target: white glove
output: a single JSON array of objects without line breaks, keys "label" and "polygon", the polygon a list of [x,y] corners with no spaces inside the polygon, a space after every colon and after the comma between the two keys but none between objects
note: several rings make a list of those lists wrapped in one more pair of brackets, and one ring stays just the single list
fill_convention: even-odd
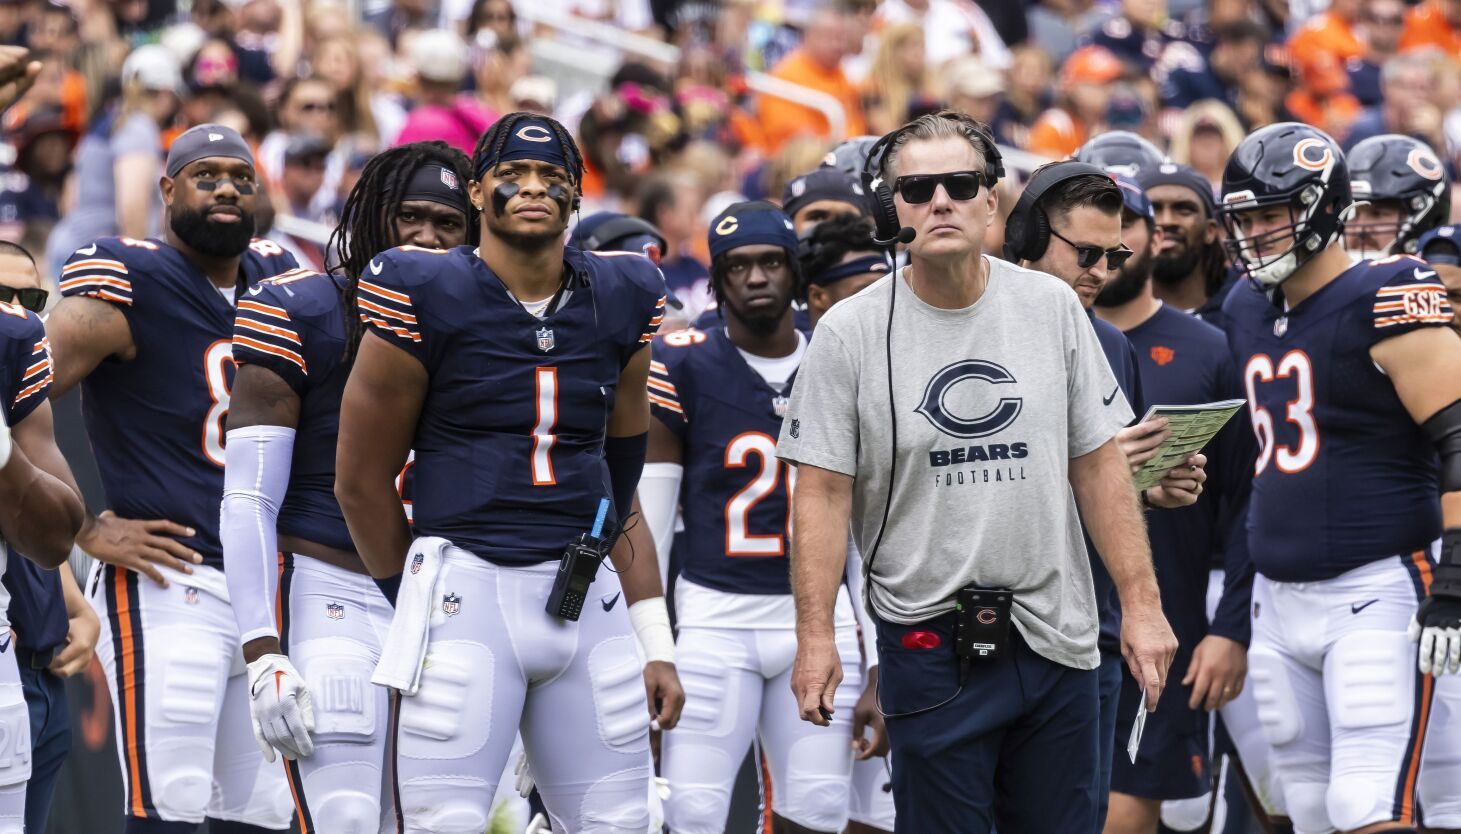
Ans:
[{"label": "white glove", "polygon": [[520,796],[525,799],[529,797],[534,787],[534,782],[529,767],[526,752],[521,752],[515,767],[516,783],[516,789]]},{"label": "white glove", "polygon": [[275,762],[275,750],[291,760],[312,755],[314,746],[310,733],[316,728],[311,695],[304,680],[285,655],[267,654],[248,664],[251,718],[254,736],[267,761]]},{"label": "white glove", "polygon": [[3,468],[8,462],[11,455],[12,445],[10,429],[4,416],[3,412],[0,412],[0,468]]},{"label": "white glove", "polygon": [[1419,643],[1418,667],[1421,674],[1443,675],[1449,672],[1454,674],[1461,670],[1461,630],[1456,624],[1461,611],[1461,601],[1429,597],[1423,602],[1433,604],[1423,606],[1407,627],[1410,640]]}]

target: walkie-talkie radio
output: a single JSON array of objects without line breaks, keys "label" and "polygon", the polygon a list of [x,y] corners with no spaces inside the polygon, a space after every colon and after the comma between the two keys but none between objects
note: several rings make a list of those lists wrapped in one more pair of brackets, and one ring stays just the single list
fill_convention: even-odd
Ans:
[{"label": "walkie-talkie radio", "polygon": [[545,610],[553,616],[570,621],[578,621],[589,589],[596,576],[602,562],[612,547],[613,536],[604,536],[604,526],[609,504],[608,498],[601,498],[596,518],[591,532],[581,535],[565,549]]}]

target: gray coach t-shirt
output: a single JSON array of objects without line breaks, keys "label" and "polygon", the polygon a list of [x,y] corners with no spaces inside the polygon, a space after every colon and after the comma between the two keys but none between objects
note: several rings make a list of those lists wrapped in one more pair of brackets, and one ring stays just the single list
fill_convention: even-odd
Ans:
[{"label": "gray coach t-shirt", "polygon": [[867,589],[874,612],[888,621],[909,624],[952,610],[957,589],[970,584],[1014,590],[1014,623],[1034,651],[1055,662],[1080,669],[1096,668],[1098,623],[1089,563],[1068,477],[1068,459],[1089,453],[1113,438],[1133,417],[1072,288],[1053,277],[989,258],[990,274],[986,290],[975,304],[962,310],[940,310],[917,299],[898,271],[837,305],[823,317],[800,368],[777,448],[781,458],[854,476],[852,527],[857,546],[867,559],[879,534],[889,486],[891,429],[886,339],[889,302],[896,287],[892,344],[898,454],[892,504]]}]

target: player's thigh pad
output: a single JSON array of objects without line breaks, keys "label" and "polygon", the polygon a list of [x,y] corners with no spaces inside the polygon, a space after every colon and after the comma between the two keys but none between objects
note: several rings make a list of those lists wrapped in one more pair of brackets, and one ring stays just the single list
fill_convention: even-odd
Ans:
[{"label": "player's thigh pad", "polygon": [[1336,640],[1325,660],[1325,687],[1331,723],[1331,774],[1326,803],[1331,824],[1343,832],[1394,818],[1397,790],[1405,791],[1403,770],[1409,765],[1407,751],[1414,747],[1411,722],[1416,708],[1415,695],[1416,677],[1414,648],[1403,631],[1351,631]]},{"label": "player's thigh pad", "polygon": [[314,754],[296,763],[316,832],[364,832],[378,824],[382,803],[381,790],[386,728],[383,721],[387,707],[388,690],[371,684],[373,648],[357,641],[336,637],[326,637],[297,642],[291,647],[292,659],[311,690],[316,725]]}]

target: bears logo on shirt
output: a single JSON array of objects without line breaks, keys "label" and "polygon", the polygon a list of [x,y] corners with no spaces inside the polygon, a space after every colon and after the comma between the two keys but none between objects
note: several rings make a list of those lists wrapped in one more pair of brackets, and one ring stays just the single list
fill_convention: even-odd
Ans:
[{"label": "bears logo on shirt", "polygon": [[993,385],[1013,384],[1017,381],[1008,370],[998,364],[984,360],[964,360],[947,366],[936,373],[929,382],[917,411],[942,433],[959,438],[985,437],[999,432],[1008,427],[1016,420],[1022,410],[1023,400],[1019,397],[1002,397],[990,411],[982,415],[967,417],[955,414],[946,402],[949,392],[960,383],[970,380],[980,380]]}]

